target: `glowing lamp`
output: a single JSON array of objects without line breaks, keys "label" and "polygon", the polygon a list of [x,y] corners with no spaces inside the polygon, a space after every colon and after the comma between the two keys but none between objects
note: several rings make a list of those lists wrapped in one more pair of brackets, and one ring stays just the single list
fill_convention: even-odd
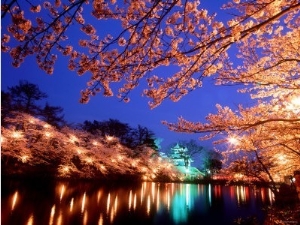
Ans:
[{"label": "glowing lamp", "polygon": [[12,134],[12,137],[15,138],[21,138],[22,137],[22,133],[18,131],[14,131]]},{"label": "glowing lamp", "polygon": [[234,137],[230,137],[228,140],[230,144],[235,145],[237,145],[239,143],[238,139],[237,139]]}]

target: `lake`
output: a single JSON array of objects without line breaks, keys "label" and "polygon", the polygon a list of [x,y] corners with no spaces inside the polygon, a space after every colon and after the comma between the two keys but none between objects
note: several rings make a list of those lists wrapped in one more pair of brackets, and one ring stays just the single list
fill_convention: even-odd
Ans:
[{"label": "lake", "polygon": [[233,224],[253,218],[261,225],[266,213],[264,209],[273,203],[273,197],[271,191],[266,187],[244,186],[235,185],[230,186],[211,184],[162,183],[152,182],[131,183],[93,182],[75,181],[71,182],[57,181],[45,181],[29,180],[25,181],[7,180],[2,180],[1,189],[1,220],[3,225],[14,225],[33,224],[40,225],[69,224],[73,225],[80,224],[85,225],[125,224],[132,225],[161,224],[165,225],[186,224]]}]

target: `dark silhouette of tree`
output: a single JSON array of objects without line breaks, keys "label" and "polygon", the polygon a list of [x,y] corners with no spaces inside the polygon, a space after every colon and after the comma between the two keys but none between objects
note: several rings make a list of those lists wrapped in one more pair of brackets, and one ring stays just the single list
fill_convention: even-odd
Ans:
[{"label": "dark silhouette of tree", "polygon": [[42,92],[37,85],[30,83],[27,81],[21,80],[18,85],[12,87],[8,87],[9,92],[11,97],[11,101],[12,109],[13,110],[26,113],[34,116],[38,116],[42,108],[38,106],[37,102],[44,99],[48,97],[46,93]]},{"label": "dark silhouette of tree", "polygon": [[66,125],[66,121],[64,120],[64,116],[62,113],[64,108],[57,106],[52,106],[47,102],[43,108],[38,103],[38,102],[47,98],[47,94],[41,91],[38,86],[27,81],[21,80],[17,86],[8,87],[8,92],[1,91],[1,121],[5,124],[5,117],[9,116],[11,111],[16,111],[26,113],[32,115],[30,116],[38,117],[48,123],[57,128],[61,128],[64,125]]},{"label": "dark silhouette of tree", "polygon": [[222,169],[222,157],[221,153],[218,152],[214,150],[208,150],[205,155],[206,155],[204,161],[204,167],[207,172],[211,175],[212,175],[218,172]]},{"label": "dark silhouette of tree", "polygon": [[155,137],[154,133],[147,128],[139,125],[137,129],[133,128],[127,124],[115,119],[110,119],[105,121],[98,121],[94,120],[93,122],[89,121],[84,121],[81,127],[84,130],[93,134],[103,136],[101,137],[108,136],[113,136],[119,139],[120,143],[130,148],[135,149],[141,146],[146,146],[151,148],[157,151],[157,147],[155,143]]},{"label": "dark silhouette of tree", "polygon": [[53,126],[59,128],[66,124],[66,121],[64,120],[63,109],[62,107],[56,106],[50,106],[47,102],[46,104],[42,110],[40,112],[41,119]]},{"label": "dark silhouette of tree", "polygon": [[102,133],[101,129],[102,125],[100,121],[94,120],[93,122],[85,120],[82,125],[81,123],[79,126],[80,127],[84,130],[95,135],[99,135],[103,136]]},{"label": "dark silhouette of tree", "polygon": [[203,146],[199,145],[196,140],[192,139],[188,141],[184,140],[182,140],[178,142],[179,146],[184,147],[186,147],[188,149],[187,154],[192,157],[193,156],[202,152],[203,150]]},{"label": "dark silhouette of tree", "polygon": [[11,97],[9,93],[4,91],[1,91],[1,125],[4,125],[5,124],[5,120],[3,119],[8,116],[10,111],[12,110],[12,106],[11,101],[12,103]]},{"label": "dark silhouette of tree", "polygon": [[132,133],[132,137],[134,142],[132,147],[135,147],[144,145],[153,149],[157,150],[158,148],[156,144],[155,143],[155,134],[150,130],[146,127],[144,127],[140,125],[138,125],[137,129],[133,129]]}]

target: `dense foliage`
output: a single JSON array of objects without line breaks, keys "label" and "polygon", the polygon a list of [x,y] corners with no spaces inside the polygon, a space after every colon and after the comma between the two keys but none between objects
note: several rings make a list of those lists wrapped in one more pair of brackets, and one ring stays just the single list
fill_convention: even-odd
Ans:
[{"label": "dense foliage", "polygon": [[98,179],[116,179],[159,180],[169,181],[182,179],[180,174],[168,160],[164,160],[156,154],[156,151],[146,146],[137,155],[137,152],[120,144],[118,138],[111,136],[100,137],[81,130],[76,130],[66,127],[59,130],[45,122],[27,114],[14,112],[11,116],[6,118],[7,127],[1,126],[1,175],[20,176],[68,178],[75,179],[81,178]]}]

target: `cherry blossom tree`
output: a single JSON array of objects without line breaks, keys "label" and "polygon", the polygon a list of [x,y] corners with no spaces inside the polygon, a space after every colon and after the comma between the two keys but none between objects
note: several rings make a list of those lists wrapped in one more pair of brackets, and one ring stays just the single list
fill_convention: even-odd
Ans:
[{"label": "cherry blossom tree", "polygon": [[[175,101],[202,85],[202,78],[218,74],[218,83],[231,82],[253,83],[247,79],[251,76],[255,83],[263,85],[277,83],[272,77],[281,77],[282,73],[287,72],[292,79],[297,70],[299,39],[299,13],[300,3],[296,0],[275,0],[245,1],[235,0],[223,6],[232,16],[228,21],[218,21],[214,13],[202,8],[200,2],[195,0],[155,1],[146,0],[142,1],[107,1],[97,0],[93,1],[79,0],[66,1],[56,0],[53,4],[45,0],[41,5],[33,1],[6,0],[2,4],[2,19],[6,24],[2,37],[2,51],[7,52],[12,56],[14,66],[19,67],[29,55],[35,55],[38,66],[49,74],[53,74],[55,62],[61,53],[69,58],[68,69],[76,71],[80,76],[89,72],[92,75],[87,88],[81,92],[81,102],[86,103],[92,95],[101,92],[106,96],[111,96],[116,92],[117,96],[125,101],[129,101],[128,93],[145,80],[148,85],[143,94],[151,98],[150,107],[156,107],[166,98]],[[172,65],[178,70],[172,74],[157,74],[156,69]],[[116,33],[108,33],[101,25],[106,23],[116,23]],[[232,46],[240,49],[240,55],[229,57],[229,50]],[[114,82],[120,83],[120,87],[117,91],[113,91],[110,84]],[[78,32],[78,40],[71,40],[70,33]],[[241,65],[236,66],[235,59],[242,56]],[[265,73],[272,73],[272,76],[264,76]],[[280,73],[274,73],[280,69]]]},{"label": "cherry blossom tree", "polygon": [[[216,15],[201,7],[200,1],[187,0],[163,1],[126,1],[122,2],[94,0],[88,5],[89,1],[80,0],[64,1],[57,1],[53,4],[46,1],[41,5],[36,5],[30,1],[7,0],[2,3],[2,18],[7,24],[5,31],[2,35],[2,51],[7,52],[12,56],[14,66],[20,66],[28,55],[35,55],[39,67],[51,75],[59,53],[69,58],[68,69],[76,71],[79,75],[92,74],[86,89],[81,92],[81,103],[87,103],[90,97],[100,92],[106,96],[116,95],[127,103],[131,91],[144,81],[148,86],[142,93],[151,99],[150,108],[156,107],[166,99],[177,101],[190,92],[202,86],[202,81],[207,77],[213,77],[218,85],[244,85],[240,92],[250,94],[254,101],[253,106],[247,107],[240,105],[237,110],[217,105],[218,112],[207,116],[207,123],[196,123],[180,118],[177,123],[164,122],[170,129],[176,131],[208,134],[205,138],[221,137],[219,143],[233,141],[229,145],[232,152],[240,151],[254,155],[255,162],[259,163],[268,179],[275,181],[275,172],[279,170],[288,173],[295,169],[299,169],[300,85],[299,69],[300,35],[300,2],[296,0],[268,0],[250,1],[234,0],[222,6],[230,15],[226,21],[217,20]],[[105,32],[98,22],[116,23],[116,33]],[[71,32],[77,32],[76,28],[82,32],[77,44],[70,39],[66,41]],[[175,72],[171,74],[161,73],[157,69],[172,66]],[[266,167],[265,158],[272,158],[274,164],[273,168]],[[119,90],[112,90],[111,83],[119,83]],[[86,16],[91,11],[92,17]],[[238,54],[232,55],[233,49]]]},{"label": "cherry blossom tree", "polygon": [[135,157],[135,152],[131,149],[121,145],[118,139],[112,136],[101,137],[82,130],[76,130],[69,127],[64,127],[59,130],[47,123],[41,120],[27,114],[16,112],[11,112],[11,116],[5,118],[7,126],[1,126],[1,174],[4,176],[35,176],[63,178],[116,179],[128,179],[126,178],[145,180],[166,180],[171,181],[180,179],[180,174],[171,163],[154,154],[156,151],[147,146],[140,154],[139,157]]}]

